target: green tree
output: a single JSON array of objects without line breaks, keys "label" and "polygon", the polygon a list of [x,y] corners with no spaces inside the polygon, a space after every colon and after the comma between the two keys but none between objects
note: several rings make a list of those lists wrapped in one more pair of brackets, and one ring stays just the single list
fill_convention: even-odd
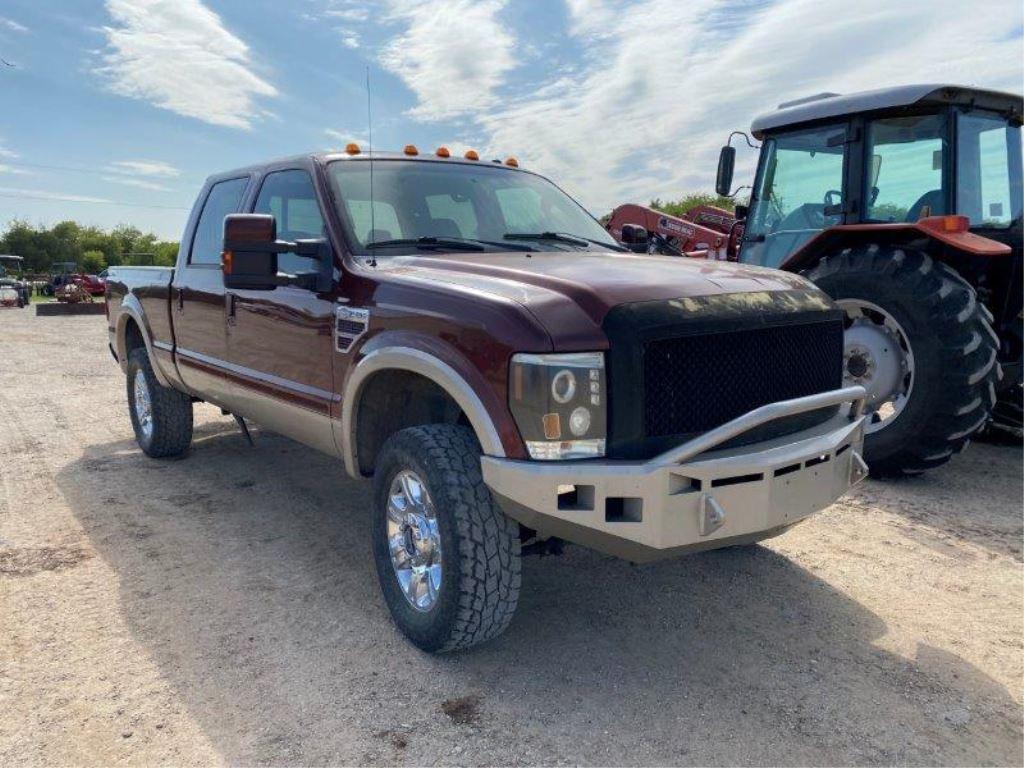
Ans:
[{"label": "green tree", "polygon": [[732,198],[704,193],[690,193],[677,200],[673,201],[663,201],[657,198],[650,201],[650,207],[676,217],[680,217],[694,208],[704,205],[722,208],[730,212],[734,210],[737,201]]},{"label": "green tree", "polygon": [[105,269],[107,265],[103,251],[98,250],[91,250],[83,252],[81,262],[82,271],[88,274],[97,274]]}]

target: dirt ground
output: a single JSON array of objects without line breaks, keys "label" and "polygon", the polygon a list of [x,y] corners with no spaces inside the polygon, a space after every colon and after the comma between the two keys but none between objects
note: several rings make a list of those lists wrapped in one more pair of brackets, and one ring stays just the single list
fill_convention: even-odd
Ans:
[{"label": "dirt ground", "polygon": [[505,637],[466,654],[437,658],[418,653],[395,632],[378,590],[368,546],[367,485],[346,479],[338,463],[284,438],[264,433],[252,449],[218,409],[198,405],[195,447],[183,461],[149,461],[133,443],[121,375],[107,352],[104,317],[37,318],[29,311],[0,311],[0,765],[141,764],[1022,764],[1022,619],[1022,450],[976,444],[946,469],[901,482],[865,482],[847,499],[761,549],[716,552],[640,567],[572,547],[564,556],[526,559],[520,610]]}]

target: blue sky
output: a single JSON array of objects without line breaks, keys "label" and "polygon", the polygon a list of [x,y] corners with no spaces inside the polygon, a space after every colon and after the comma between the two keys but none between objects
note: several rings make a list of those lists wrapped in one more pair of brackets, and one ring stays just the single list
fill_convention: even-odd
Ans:
[{"label": "blue sky", "polygon": [[[719,146],[728,133],[779,102],[822,90],[846,91],[912,82],[954,82],[1020,91],[1024,86],[1024,11],[1019,0],[994,0],[985,3],[933,0],[834,2],[830,0],[379,0],[245,0],[5,0],[0,7],[0,58],[14,65],[0,67],[0,228],[14,217],[49,223],[68,218],[108,227],[124,221],[176,240],[196,190],[208,173],[281,155],[366,141],[366,67],[373,83],[374,143],[383,150],[413,142],[425,150],[444,143],[458,151],[473,146],[489,157],[513,155],[561,184],[599,216],[618,203],[710,189]],[[738,176],[749,173],[753,153],[739,157]]]}]

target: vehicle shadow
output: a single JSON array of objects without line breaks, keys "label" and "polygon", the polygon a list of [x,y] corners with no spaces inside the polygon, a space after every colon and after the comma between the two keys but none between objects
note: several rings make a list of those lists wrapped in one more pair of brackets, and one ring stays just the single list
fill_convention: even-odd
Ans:
[{"label": "vehicle shadow", "polygon": [[[93,446],[58,473],[58,484],[96,551],[119,575],[123,615],[134,638],[146,649],[193,719],[229,764],[554,764],[1021,763],[1020,709],[1006,688],[954,654],[922,645],[909,659],[876,646],[887,630],[880,618],[809,571],[767,548],[725,550],[639,567],[573,547],[562,557],[525,560],[521,608],[506,636],[460,656],[432,657],[413,649],[394,630],[378,590],[369,550],[369,485],[346,480],[337,462],[282,437],[258,433],[254,449],[226,423],[200,426],[191,454],[181,461],[149,461],[128,440]],[[140,723],[159,739],[157,723]]]}]

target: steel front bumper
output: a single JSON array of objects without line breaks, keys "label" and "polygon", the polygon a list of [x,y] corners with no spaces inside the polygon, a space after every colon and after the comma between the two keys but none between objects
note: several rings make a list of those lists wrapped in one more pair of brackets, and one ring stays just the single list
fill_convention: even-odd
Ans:
[{"label": "steel front bumper", "polygon": [[[853,387],[763,406],[646,462],[535,462],[482,457],[483,477],[507,515],[544,536],[555,536],[640,563],[679,553],[755,541],[775,535],[830,504],[868,474],[861,456],[864,433],[863,405],[865,393],[862,387]],[[841,411],[829,421],[799,433],[738,448],[720,449],[720,445],[762,424],[794,414],[839,405]]]}]

